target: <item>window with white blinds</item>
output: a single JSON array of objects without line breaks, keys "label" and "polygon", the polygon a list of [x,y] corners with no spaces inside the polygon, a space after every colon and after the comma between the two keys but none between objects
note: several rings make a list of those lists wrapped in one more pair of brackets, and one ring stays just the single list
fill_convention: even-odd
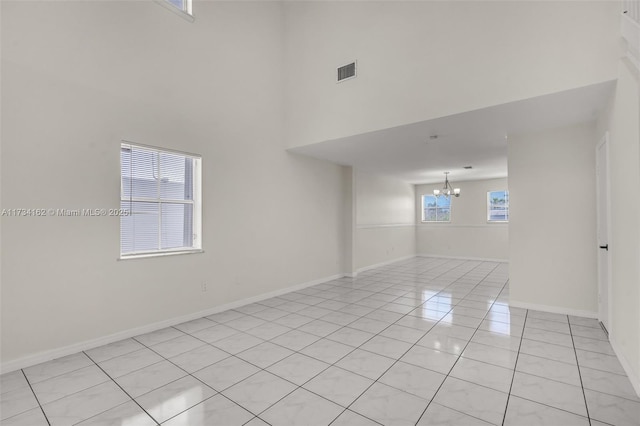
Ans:
[{"label": "window with white blinds", "polygon": [[121,161],[121,208],[129,212],[127,216],[121,216],[121,257],[127,257],[201,250],[201,231],[201,157],[193,155],[168,151],[122,142],[120,155]]}]

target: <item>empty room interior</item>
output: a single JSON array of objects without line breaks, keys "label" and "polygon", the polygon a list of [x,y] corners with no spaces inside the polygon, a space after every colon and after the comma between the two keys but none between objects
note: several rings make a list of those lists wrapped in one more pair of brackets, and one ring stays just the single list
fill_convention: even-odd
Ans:
[{"label": "empty room interior", "polygon": [[210,1],[200,0],[1,1],[1,254],[0,425],[249,425],[392,425],[640,425],[640,3],[636,0],[614,1]]}]

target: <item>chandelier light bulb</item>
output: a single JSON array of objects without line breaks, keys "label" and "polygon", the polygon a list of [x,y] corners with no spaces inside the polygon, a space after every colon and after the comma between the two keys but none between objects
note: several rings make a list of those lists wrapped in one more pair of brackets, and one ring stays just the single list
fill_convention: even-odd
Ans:
[{"label": "chandelier light bulb", "polygon": [[454,195],[455,197],[459,197],[461,193],[461,192],[460,188],[452,188],[452,187],[448,180],[448,176],[449,172],[444,172],[445,174],[445,180],[444,187],[440,190],[441,189],[436,189],[432,192],[436,197],[441,195],[448,196]]}]

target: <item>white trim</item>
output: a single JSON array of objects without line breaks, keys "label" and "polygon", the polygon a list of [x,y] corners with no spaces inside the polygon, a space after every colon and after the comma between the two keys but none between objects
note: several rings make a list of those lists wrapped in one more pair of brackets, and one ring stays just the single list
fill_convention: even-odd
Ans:
[{"label": "white trim", "polygon": [[[596,147],[596,200],[599,202],[605,202],[606,214],[607,218],[606,222],[607,232],[605,244],[610,245],[612,242],[612,229],[611,196],[611,168],[609,144],[609,133],[607,130]],[[607,250],[607,312],[606,325],[601,317],[600,294],[601,287],[600,278],[600,271],[598,271],[598,318],[605,326],[610,333],[613,328],[612,301],[613,266],[612,262],[613,258],[612,253]],[[598,152],[601,146],[604,146],[606,157],[606,175],[604,178],[606,181],[606,200],[601,200],[599,176],[600,168]],[[597,209],[597,221],[600,221],[600,207],[598,204]],[[598,246],[603,242],[597,241]],[[598,225],[597,231],[599,232],[599,222]],[[598,270],[600,265],[598,259]],[[600,253],[597,254],[599,259]]]},{"label": "white trim", "polygon": [[192,13],[190,1],[188,2],[188,6],[189,10],[187,11],[181,10],[167,1],[168,0],[154,0],[154,2],[160,5],[166,9],[174,13],[191,23],[195,22],[195,18]]},{"label": "white trim", "polygon": [[626,55],[626,57],[631,64],[639,71],[640,71],[640,60],[634,56],[631,52],[627,52]]},{"label": "white trim", "polygon": [[629,50],[640,51],[640,23],[636,22],[629,14],[622,14],[621,29],[621,36],[627,41]]},{"label": "white trim", "polygon": [[380,267],[389,265],[390,264],[406,260],[411,259],[416,257],[416,255],[410,255],[374,264],[359,268],[355,272],[351,273],[345,273],[344,275],[345,277],[354,278],[360,273],[363,272]]},{"label": "white trim", "polygon": [[491,262],[508,263],[508,259],[486,258],[473,257],[461,256],[454,256],[438,255],[425,253],[421,253],[417,255],[419,257],[436,258],[454,260],[482,261]]},{"label": "white trim", "polygon": [[509,300],[509,306],[519,308],[536,310],[546,312],[568,315],[590,318],[597,319],[598,317],[598,311],[591,311],[574,309],[563,307],[546,305],[529,303],[522,302],[513,300]]},{"label": "white trim", "polygon": [[[155,152],[164,152],[177,155],[188,157],[195,159],[202,159],[202,155],[188,152],[184,151],[180,151],[175,149],[158,146],[150,145],[131,141],[127,139],[120,139],[119,142],[122,149],[122,145],[129,145],[134,146],[140,149]],[[157,0],[157,2],[166,2],[166,0]]]},{"label": "white trim", "polygon": [[138,259],[149,258],[154,258],[168,256],[182,255],[191,254],[204,253],[204,249],[193,249],[191,250],[173,250],[150,252],[144,252],[136,254],[122,255],[115,260],[119,260],[118,261]]},{"label": "white trim", "polygon": [[421,222],[418,226],[419,227],[429,228],[432,224],[435,227],[440,227],[439,223],[440,224],[446,224],[446,228],[489,228],[504,227],[508,227],[508,222],[494,222],[482,224],[469,224],[465,225],[451,224],[448,222]]},{"label": "white trim", "polygon": [[636,22],[640,24],[640,0],[623,0],[623,12],[625,16]]},{"label": "white trim", "polygon": [[399,223],[395,224],[373,224],[357,225],[356,229],[364,229],[385,228],[409,227],[414,227],[417,225],[414,223]]},{"label": "white trim", "polygon": [[630,14],[623,14],[621,20],[621,37],[627,41],[627,47],[626,56],[631,63],[640,71],[640,24],[631,18]]},{"label": "white trim", "polygon": [[157,322],[143,326],[121,331],[110,335],[88,340],[70,345],[29,355],[0,364],[0,374],[3,374],[76,353],[111,343],[182,323],[256,302],[330,281],[344,277],[346,274],[338,274],[310,281],[232,302],[201,311]]},{"label": "white trim", "polygon": [[[121,199],[121,201],[140,202],[157,202],[158,198],[138,197],[130,197],[126,199]],[[176,199],[162,198],[162,202],[165,203],[178,204],[176,203],[183,204],[189,204],[194,205],[194,200],[180,200]]]},{"label": "white trim", "polygon": [[626,358],[617,343],[614,337],[610,333],[609,337],[609,341],[628,378],[638,397],[640,397],[640,378],[633,369],[630,362]]}]

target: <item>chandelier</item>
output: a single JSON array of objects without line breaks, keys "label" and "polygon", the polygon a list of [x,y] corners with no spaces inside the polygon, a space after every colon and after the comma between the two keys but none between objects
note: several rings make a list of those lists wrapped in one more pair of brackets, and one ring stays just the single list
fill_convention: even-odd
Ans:
[{"label": "chandelier", "polygon": [[433,193],[436,197],[439,196],[449,196],[454,195],[455,197],[459,197],[460,195],[460,188],[452,188],[452,187],[448,180],[448,176],[449,172],[444,172],[445,176],[445,180],[444,187],[441,189],[434,189]]}]

